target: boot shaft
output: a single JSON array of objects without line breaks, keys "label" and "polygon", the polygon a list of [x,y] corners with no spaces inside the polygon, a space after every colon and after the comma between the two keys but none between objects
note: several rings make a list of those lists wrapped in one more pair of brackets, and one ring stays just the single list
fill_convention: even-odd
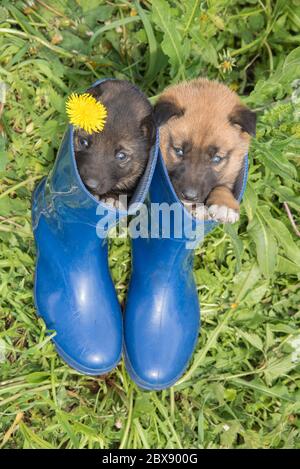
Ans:
[{"label": "boot shaft", "polygon": [[[58,230],[73,230],[73,224],[80,224],[81,228],[86,232],[91,232],[91,236],[95,235],[97,225],[101,219],[105,216],[105,233],[102,233],[104,238],[111,227],[116,225],[121,218],[135,213],[139,205],[143,203],[149,190],[150,184],[156,163],[157,156],[159,145],[157,132],[156,141],[150,151],[148,163],[144,172],[129,203],[128,210],[119,210],[99,202],[88,190],[83,183],[79,174],[75,158],[75,154],[73,141],[74,135],[74,129],[72,125],[69,125],[65,133],[56,158],[54,166],[46,180],[41,182],[36,190],[32,210],[32,222],[34,231],[37,227],[41,215],[45,216],[49,225]],[[93,87],[106,80],[99,80],[92,85]],[[102,236],[98,231],[98,236]]]}]

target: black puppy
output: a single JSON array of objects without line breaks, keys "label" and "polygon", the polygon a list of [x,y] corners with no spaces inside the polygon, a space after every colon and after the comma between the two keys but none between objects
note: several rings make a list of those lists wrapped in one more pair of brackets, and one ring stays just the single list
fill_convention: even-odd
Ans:
[{"label": "black puppy", "polygon": [[151,147],[155,139],[155,127],[151,105],[145,96],[133,85],[127,81],[117,80],[108,80],[86,91],[107,107],[107,119],[103,131],[89,134],[82,130],[75,130],[74,138],[75,155],[79,173],[88,190],[98,199],[111,203],[113,199],[117,199],[120,194],[125,194],[130,197],[146,167]]}]

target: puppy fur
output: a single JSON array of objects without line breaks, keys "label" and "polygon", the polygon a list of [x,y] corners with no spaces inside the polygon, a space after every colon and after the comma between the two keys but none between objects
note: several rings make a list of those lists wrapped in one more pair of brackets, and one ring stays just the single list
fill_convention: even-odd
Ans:
[{"label": "puppy fur", "polygon": [[248,150],[251,137],[255,135],[256,117],[255,113],[242,104],[239,97],[226,86],[216,81],[200,78],[195,80],[168,87],[161,95],[155,107],[154,112],[156,122],[160,127],[160,139],[161,149],[172,183],[177,194],[188,209],[197,204],[205,204],[204,218],[208,218],[223,222],[235,222],[239,216],[239,204],[233,193],[234,185],[243,165],[244,157]]},{"label": "puppy fur", "polygon": [[130,83],[122,80],[108,80],[86,91],[107,107],[107,119],[103,131],[89,134],[80,129],[75,131],[74,140],[75,156],[79,173],[88,190],[99,200],[113,204],[120,194],[131,196],[146,167],[150,150],[155,138],[155,127],[151,105],[145,96]]}]

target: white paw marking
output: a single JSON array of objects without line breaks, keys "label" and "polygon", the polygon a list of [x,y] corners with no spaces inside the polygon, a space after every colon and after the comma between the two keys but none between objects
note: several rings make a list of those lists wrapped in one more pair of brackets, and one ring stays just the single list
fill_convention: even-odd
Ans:
[{"label": "white paw marking", "polygon": [[222,205],[218,205],[214,204],[216,205],[211,205],[208,209],[208,213],[211,220],[216,221],[223,223],[234,223],[238,221],[239,219],[239,212],[226,206]]},{"label": "white paw marking", "polygon": [[185,208],[193,217],[198,219],[199,220],[207,220],[209,219],[208,208],[203,204],[196,204],[185,202],[184,201],[182,202]]},{"label": "white paw marking", "polygon": [[119,198],[109,197],[104,197],[98,200],[102,201],[101,202],[115,209],[120,210],[127,210],[127,208],[122,202]]}]

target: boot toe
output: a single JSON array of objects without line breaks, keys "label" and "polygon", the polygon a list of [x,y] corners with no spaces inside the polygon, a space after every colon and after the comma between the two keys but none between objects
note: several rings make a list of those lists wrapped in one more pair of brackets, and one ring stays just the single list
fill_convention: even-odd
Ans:
[{"label": "boot toe", "polygon": [[110,348],[105,348],[98,345],[91,348],[91,346],[86,348],[80,347],[80,350],[75,348],[74,345],[68,349],[68,347],[63,346],[54,340],[57,351],[61,357],[67,364],[81,373],[93,375],[101,375],[107,373],[117,366],[120,360],[122,344],[120,343],[112,344]]},{"label": "boot toe", "polygon": [[147,359],[144,355],[130,359],[127,352],[125,350],[125,362],[128,373],[139,387],[146,390],[155,390],[157,391],[165,389],[175,384],[184,372],[188,364],[188,358],[182,362],[181,360],[176,362],[171,363],[168,361]]}]

